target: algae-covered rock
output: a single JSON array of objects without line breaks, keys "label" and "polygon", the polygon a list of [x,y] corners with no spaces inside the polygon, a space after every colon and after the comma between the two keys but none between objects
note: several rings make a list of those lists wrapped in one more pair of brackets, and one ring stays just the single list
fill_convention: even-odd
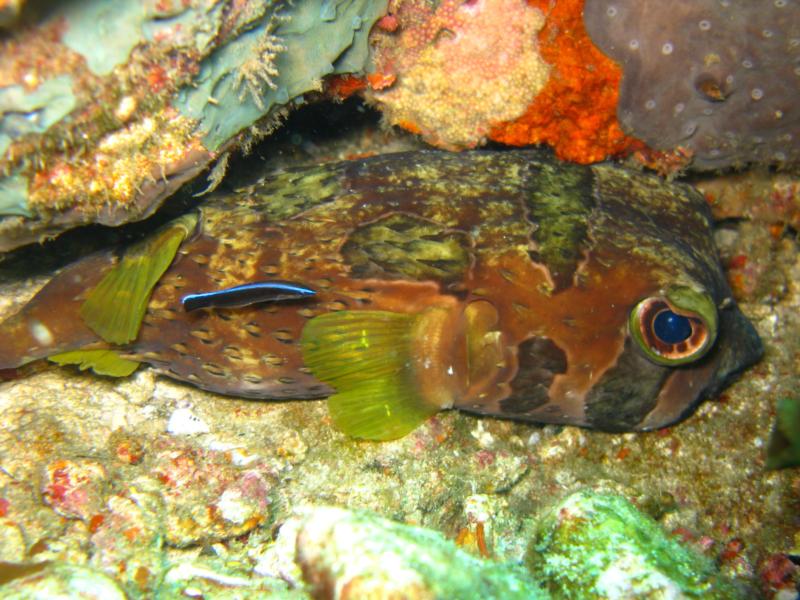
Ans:
[{"label": "algae-covered rock", "polygon": [[276,578],[265,578],[253,577],[246,570],[226,568],[219,560],[199,559],[191,562],[185,561],[176,563],[167,569],[154,596],[160,600],[178,600],[192,597],[197,598],[232,599],[241,600],[248,599],[259,600],[263,599],[276,600],[303,600],[309,597],[301,590],[291,590],[285,582]]},{"label": "algae-covered rock", "polygon": [[[16,568],[4,566],[0,569],[0,575],[5,576],[7,571],[17,571],[21,576],[12,579],[4,585],[0,585],[0,598],[19,600],[53,600],[79,598],[86,600],[125,600],[126,595],[113,579],[99,571],[81,566],[55,563],[38,568],[38,565],[29,568],[23,567]],[[0,581],[5,581],[4,576]]]},{"label": "algae-covered rock", "polygon": [[784,398],[777,401],[776,418],[767,451],[766,468],[775,469],[800,466],[800,398]]},{"label": "algae-covered rock", "polygon": [[315,598],[359,599],[370,598],[447,599],[458,598],[462,600],[495,598],[536,600],[550,597],[520,566],[480,560],[461,550],[437,532],[394,522],[369,513],[332,508],[320,508],[311,511],[300,526],[296,544],[298,562]]},{"label": "algae-covered rock", "polygon": [[228,151],[269,133],[293,106],[303,103],[305,94],[321,90],[326,75],[363,72],[368,60],[367,36],[372,25],[386,10],[386,0],[306,0],[302,2],[249,0],[233,3],[208,0],[149,2],[105,0],[87,0],[82,2],[54,3],[39,17],[32,10],[27,26],[10,31],[0,56],[0,253],[86,223],[116,225],[146,217],[179,187],[218,160],[224,168]]},{"label": "algae-covered rock", "polygon": [[528,554],[528,563],[533,572],[543,578],[555,598],[608,599],[637,598],[697,598],[727,600],[746,597],[720,575],[710,560],[688,549],[669,537],[658,524],[620,496],[584,490],[567,497],[540,518],[536,534]]}]

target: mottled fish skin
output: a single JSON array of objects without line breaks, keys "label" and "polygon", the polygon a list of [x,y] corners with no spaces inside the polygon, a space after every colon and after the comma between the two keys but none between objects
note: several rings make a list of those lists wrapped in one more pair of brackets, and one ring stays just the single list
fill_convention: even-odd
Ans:
[{"label": "mottled fish skin", "polygon": [[[455,399],[454,406],[462,410],[531,421],[582,425],[608,430],[642,430],[665,426],[683,417],[702,397],[717,392],[733,374],[756,361],[762,352],[758,336],[732,300],[711,237],[709,211],[703,198],[690,188],[610,165],[580,166],[557,162],[536,151],[445,153],[426,150],[285,171],[232,194],[214,197],[202,206],[199,233],[182,243],[176,258],[154,290],[138,339],[123,349],[123,356],[150,363],[161,373],[219,393],[255,398],[295,399],[327,396],[335,391],[304,367],[299,341],[305,323],[319,314],[346,309],[418,313],[433,306],[456,312],[482,299],[495,308],[502,359],[488,368],[479,388]],[[0,347],[0,369],[77,347],[106,347],[76,316],[86,292],[114,262],[108,254],[69,267],[44,289],[25,310],[2,325]],[[647,359],[628,333],[628,316],[639,300],[662,295],[674,285],[704,291],[719,308],[719,330],[713,347],[702,359],[676,367],[660,365]],[[298,282],[317,291],[313,301],[184,312],[180,299],[187,294],[271,279]]]}]

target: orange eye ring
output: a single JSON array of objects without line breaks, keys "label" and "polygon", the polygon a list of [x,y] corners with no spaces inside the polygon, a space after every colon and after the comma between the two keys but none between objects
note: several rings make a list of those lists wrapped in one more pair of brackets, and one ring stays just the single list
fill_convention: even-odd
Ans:
[{"label": "orange eye ring", "polygon": [[647,298],[638,303],[631,312],[629,320],[629,332],[647,357],[658,364],[673,366],[692,362],[702,357],[711,347],[716,337],[717,314],[714,306],[709,297],[687,288],[677,288],[664,296],[656,296]]}]

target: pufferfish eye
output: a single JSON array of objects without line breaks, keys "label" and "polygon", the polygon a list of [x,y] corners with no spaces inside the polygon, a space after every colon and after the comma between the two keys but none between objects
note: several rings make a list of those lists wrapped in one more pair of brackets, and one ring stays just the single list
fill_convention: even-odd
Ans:
[{"label": "pufferfish eye", "polygon": [[688,363],[699,359],[711,348],[716,338],[718,321],[717,310],[713,301],[709,295],[683,286],[670,288],[663,296],[649,297],[639,302],[631,312],[629,320],[629,331],[640,348],[649,359],[658,364],[672,366]]}]

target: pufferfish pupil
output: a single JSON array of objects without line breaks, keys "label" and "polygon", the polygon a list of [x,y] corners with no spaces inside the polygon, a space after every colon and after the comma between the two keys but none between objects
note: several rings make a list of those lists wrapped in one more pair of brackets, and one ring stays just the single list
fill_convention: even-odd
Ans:
[{"label": "pufferfish pupil", "polygon": [[662,310],[655,318],[653,324],[653,332],[660,340],[668,344],[676,344],[686,340],[692,335],[692,328],[689,318],[675,313],[670,310]]}]

